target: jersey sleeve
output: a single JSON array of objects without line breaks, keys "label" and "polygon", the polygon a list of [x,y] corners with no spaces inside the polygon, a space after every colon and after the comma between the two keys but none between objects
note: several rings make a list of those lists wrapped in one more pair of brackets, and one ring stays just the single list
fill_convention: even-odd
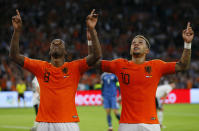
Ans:
[{"label": "jersey sleeve", "polygon": [[23,68],[29,71],[35,75],[35,76],[39,76],[37,75],[40,74],[42,72],[42,68],[44,64],[44,61],[31,59],[26,57],[25,56],[24,64]]},{"label": "jersey sleeve", "polygon": [[82,59],[80,59],[75,61],[76,65],[77,64],[79,72],[80,72],[80,76],[81,75],[86,72],[89,68],[89,67],[86,61],[86,58]]},{"label": "jersey sleeve", "polygon": [[117,59],[115,60],[110,61],[106,60],[102,60],[101,63],[101,69],[103,72],[116,73],[117,69],[119,65],[118,64],[120,60],[121,59]]},{"label": "jersey sleeve", "polygon": [[175,73],[175,68],[176,62],[165,62],[161,60],[158,60],[158,65],[160,69],[161,74],[164,75],[171,74]]}]

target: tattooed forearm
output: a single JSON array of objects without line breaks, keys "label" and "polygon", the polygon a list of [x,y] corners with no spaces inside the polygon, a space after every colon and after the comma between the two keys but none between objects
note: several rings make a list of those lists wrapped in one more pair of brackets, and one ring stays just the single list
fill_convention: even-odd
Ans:
[{"label": "tattooed forearm", "polygon": [[188,69],[190,64],[191,58],[191,49],[184,49],[182,56],[180,60],[176,65],[176,71],[183,71]]},{"label": "tattooed forearm", "polygon": [[88,54],[89,56],[92,52],[92,46],[90,46],[92,45],[88,46]]},{"label": "tattooed forearm", "polygon": [[98,38],[97,33],[95,29],[91,30],[90,29],[92,44],[93,42],[92,47],[92,53],[93,53],[95,57],[100,58],[102,54],[101,51],[100,43]]},{"label": "tattooed forearm", "polygon": [[97,34],[96,30],[94,29],[90,29],[92,30],[89,30],[91,36],[92,46],[87,47],[89,48],[89,52],[90,54],[88,55],[92,56],[88,59],[88,65],[92,65],[96,63],[101,57],[102,56],[100,44]]}]

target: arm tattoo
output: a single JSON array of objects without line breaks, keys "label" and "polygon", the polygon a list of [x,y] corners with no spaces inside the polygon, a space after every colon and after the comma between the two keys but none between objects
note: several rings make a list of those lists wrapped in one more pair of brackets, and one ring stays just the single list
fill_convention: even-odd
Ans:
[{"label": "arm tattoo", "polygon": [[177,68],[176,71],[183,71],[188,69],[190,64],[191,58],[191,49],[184,49],[183,53],[180,60],[177,64]]},{"label": "arm tattoo", "polygon": [[102,56],[100,43],[98,38],[97,33],[95,29],[91,30],[88,31],[90,31],[92,43],[91,50],[89,50],[91,54],[89,54],[93,56],[92,57],[89,62],[88,64],[91,65],[96,63],[101,57]]}]

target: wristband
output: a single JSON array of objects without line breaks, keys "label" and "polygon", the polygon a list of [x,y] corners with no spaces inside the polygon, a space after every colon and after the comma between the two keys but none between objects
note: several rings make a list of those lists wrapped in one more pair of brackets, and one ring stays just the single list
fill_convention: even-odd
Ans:
[{"label": "wristband", "polygon": [[90,40],[88,40],[88,46],[92,46],[92,41]]},{"label": "wristband", "polygon": [[191,43],[188,43],[184,42],[184,48],[187,49],[191,49]]}]

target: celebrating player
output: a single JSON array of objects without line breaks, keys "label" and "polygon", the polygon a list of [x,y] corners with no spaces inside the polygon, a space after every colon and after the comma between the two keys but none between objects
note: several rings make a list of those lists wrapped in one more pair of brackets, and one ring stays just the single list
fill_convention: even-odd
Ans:
[{"label": "celebrating player", "polygon": [[13,61],[34,74],[36,76],[40,86],[40,104],[37,116],[35,121],[39,122],[38,126],[37,131],[79,131],[79,128],[77,122],[79,122],[79,118],[76,110],[75,103],[75,95],[77,88],[79,80],[83,73],[87,71],[89,67],[96,63],[100,59],[101,55],[101,49],[100,45],[95,28],[98,19],[94,9],[89,16],[88,14],[86,21],[87,27],[91,35],[92,42],[92,46],[93,50],[86,58],[77,60],[70,62],[65,62],[65,56],[67,55],[67,51],[65,49],[65,44],[63,40],[58,39],[54,39],[50,44],[50,50],[49,54],[51,58],[50,64],[49,62],[39,60],[35,60],[25,57],[19,53],[19,38],[21,33],[22,27],[22,22],[19,11],[16,9],[17,15],[12,18],[12,23],[14,28],[14,32],[12,37],[10,49],[10,56],[13,60]]},{"label": "celebrating player", "polygon": [[117,102],[117,88],[116,84],[118,80],[117,81],[117,77],[114,74],[110,73],[104,73],[101,75],[102,87],[102,94],[104,107],[106,111],[108,124],[109,128],[108,130],[111,131],[113,130],[112,125],[111,113],[111,109],[113,109],[115,115],[118,120],[120,120],[120,115],[118,111],[119,106]]},{"label": "celebrating player", "polygon": [[[162,124],[163,120],[163,105],[164,101],[169,93],[176,87],[175,83],[172,81],[168,84],[166,84],[158,86],[156,93],[156,106],[158,117],[158,118],[160,125],[161,129],[163,126]],[[160,100],[163,98],[163,101]]]},{"label": "celebrating player", "polygon": [[160,131],[160,126],[158,121],[157,116],[155,105],[155,97],[157,86],[162,75],[172,74],[176,72],[187,70],[189,67],[191,56],[191,43],[193,39],[194,35],[192,28],[188,22],[186,29],[182,32],[182,36],[184,40],[184,50],[181,59],[177,62],[165,62],[161,60],[155,59],[157,60],[146,61],[146,56],[149,52],[150,48],[150,44],[148,40],[144,36],[138,35],[134,37],[131,43],[130,53],[132,56],[132,60],[129,61],[125,59],[118,59],[110,61],[104,60],[98,62],[97,67],[101,69],[102,71],[107,72],[114,73],[118,78],[120,85],[122,101],[122,109],[120,122],[119,131]]}]

